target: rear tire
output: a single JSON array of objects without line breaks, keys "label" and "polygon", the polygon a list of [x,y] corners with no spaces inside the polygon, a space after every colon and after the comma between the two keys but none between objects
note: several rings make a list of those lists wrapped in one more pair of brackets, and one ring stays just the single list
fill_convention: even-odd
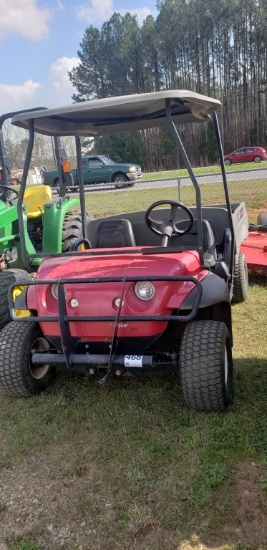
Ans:
[{"label": "rear tire", "polygon": [[[66,215],[63,223],[62,240],[62,252],[67,252],[71,251],[72,247],[73,247],[75,242],[83,238],[82,229],[82,221],[81,214],[69,211]],[[87,222],[88,222],[94,219],[92,215],[87,215]]]},{"label": "rear tire", "polygon": [[3,328],[0,334],[0,390],[7,394],[19,397],[31,397],[46,389],[52,381],[55,372],[55,368],[48,365],[37,367],[31,363],[31,349],[48,349],[50,345],[43,335],[38,323],[34,322],[25,322],[13,321]]},{"label": "rear tire", "polygon": [[222,322],[210,320],[211,321],[200,321],[189,323],[184,332],[181,343],[180,352],[180,365],[182,389],[184,399],[188,406],[201,411],[225,411],[230,404],[233,396],[233,371],[231,341],[227,326]]},{"label": "rear tire", "polygon": [[261,162],[262,158],[261,157],[257,155],[258,156],[255,156],[253,160],[254,160],[255,163],[257,163]]},{"label": "rear tire", "polygon": [[267,213],[263,213],[259,214],[257,222],[258,225],[267,225]]},{"label": "rear tire", "polygon": [[8,323],[12,320],[10,314],[9,310],[8,295],[8,290],[12,283],[19,283],[23,280],[30,280],[32,279],[29,273],[23,270],[19,269],[8,269],[0,272],[0,330]]},{"label": "rear tire", "polygon": [[234,277],[233,292],[232,303],[241,303],[247,300],[248,294],[248,271],[246,258],[244,254],[240,252],[238,257],[238,261],[234,268]]}]

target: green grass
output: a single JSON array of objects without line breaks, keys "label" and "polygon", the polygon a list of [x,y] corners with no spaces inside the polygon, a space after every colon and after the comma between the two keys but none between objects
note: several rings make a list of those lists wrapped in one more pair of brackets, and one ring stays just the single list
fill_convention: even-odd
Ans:
[{"label": "green grass", "polygon": [[[73,522],[73,530],[78,518],[90,527],[90,533],[95,532],[97,541],[92,550],[125,549],[152,550],[204,550],[212,548],[222,550],[264,550],[255,530],[253,544],[248,542],[240,526],[245,530],[237,510],[244,491],[242,472],[250,491],[250,463],[257,464],[257,475],[253,479],[253,490],[250,494],[252,508],[257,508],[256,494],[264,514],[267,508],[267,359],[266,355],[267,288],[251,285],[248,302],[233,307],[235,386],[235,396],[233,404],[227,413],[201,413],[188,409],[183,402],[178,375],[168,375],[131,379],[116,379],[103,387],[82,376],[59,370],[53,385],[44,393],[32,399],[16,399],[1,395],[0,408],[0,473],[10,470],[20,472],[20,464],[29,464],[29,481],[35,472],[33,458],[45,466],[38,470],[37,484],[42,487],[48,467],[51,486],[62,478],[62,492],[69,483],[73,493],[79,488],[78,505],[75,500],[63,513],[61,508],[66,502],[57,501],[54,522]],[[168,188],[151,191],[113,192],[87,196],[87,208],[99,216],[148,206],[151,202],[163,198],[174,198],[175,190]],[[243,197],[252,216],[266,202],[266,186],[260,181],[230,184],[232,200],[237,200],[243,183]],[[29,531],[7,541],[9,550],[36,550],[47,547],[44,527],[41,523]],[[203,186],[203,195],[207,203],[219,200],[218,184]],[[186,204],[193,199],[192,188],[184,188]],[[7,504],[0,495],[0,518],[6,511]],[[64,550],[77,548],[67,541]],[[52,550],[62,547],[58,543]]]},{"label": "green grass", "polygon": [[[97,475],[89,491],[107,495],[112,503],[113,520],[108,527],[109,537],[119,541],[121,549],[124,537],[128,537],[129,547],[133,544],[133,534],[140,529],[140,545],[142,541],[142,531],[147,523],[168,539],[188,540],[194,532],[204,544],[208,542],[209,533],[220,532],[222,524],[233,523],[235,516],[234,500],[226,498],[227,492],[233,496],[234,470],[239,463],[253,460],[262,465],[257,490],[266,495],[267,416],[266,381],[267,365],[266,350],[267,296],[266,288],[252,286],[248,302],[233,308],[235,373],[235,401],[227,414],[205,414],[188,409],[183,402],[178,377],[171,375],[114,381],[105,386],[99,386],[81,376],[65,372],[59,372],[55,381],[48,391],[35,398],[18,400],[2,395],[0,407],[1,443],[4,447],[4,466],[19,468],[19,462],[32,455],[48,457],[58,456],[58,463],[63,462],[65,478],[74,482],[82,478],[86,484],[88,464],[93,464],[101,474],[101,484]],[[107,523],[99,524],[98,518],[99,510],[95,502],[85,493],[80,500],[80,511],[85,518],[89,517],[105,548]],[[52,476],[57,476],[56,469],[52,467]],[[230,550],[239,547],[229,545]]]},{"label": "green grass", "polygon": [[41,550],[38,546],[26,543],[24,539],[20,539],[18,542],[18,547],[17,545],[18,550]]},{"label": "green grass", "polygon": [[[175,170],[156,172],[147,173],[143,173],[142,180],[146,181],[152,179],[152,180],[168,178],[174,178],[184,176],[188,176],[188,173],[186,169],[181,169],[179,170]],[[258,164],[253,163],[249,163],[233,164],[224,168],[226,168],[226,172],[248,170],[257,170],[262,169],[267,167],[267,161],[264,161]],[[214,165],[216,166],[198,167],[192,169],[196,175],[220,173],[220,165]]]},{"label": "green grass", "polygon": [[[162,188],[149,189],[143,190],[134,189],[129,191],[113,191],[109,193],[96,193],[90,192],[86,194],[86,207],[88,212],[92,212],[96,218],[100,217],[123,212],[128,212],[148,208],[152,202],[165,199],[171,199],[178,200],[178,192],[176,187],[168,187],[162,186]],[[229,183],[229,190],[231,202],[236,202],[245,201],[251,223],[256,221],[257,214],[263,211],[267,211],[267,182],[264,180],[247,180]],[[222,184],[215,183],[211,184],[204,184],[200,186],[203,205],[220,203],[224,202],[224,198]],[[186,186],[181,188],[181,201],[188,206],[195,204],[195,192],[193,186]]]}]

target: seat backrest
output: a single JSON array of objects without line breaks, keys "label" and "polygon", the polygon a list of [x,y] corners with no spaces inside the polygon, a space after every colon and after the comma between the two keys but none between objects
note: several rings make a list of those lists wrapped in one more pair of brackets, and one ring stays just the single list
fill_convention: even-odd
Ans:
[{"label": "seat backrest", "polygon": [[52,199],[52,194],[51,187],[46,185],[42,185],[38,186],[31,187],[26,189],[24,194],[23,201],[27,206],[27,218],[35,218],[40,216],[44,211],[44,205]]},{"label": "seat backrest", "polygon": [[131,222],[126,219],[118,219],[114,220],[103,220],[98,223],[92,244],[92,248],[114,248],[131,247],[136,245]]},{"label": "seat backrest", "polygon": [[[215,264],[216,259],[217,255],[216,250],[216,243],[212,226],[211,221],[204,219],[202,220],[203,242],[203,252],[205,264],[211,266]],[[176,237],[170,240],[170,244],[177,247],[182,246],[184,247],[189,246],[197,247],[197,221],[198,220],[194,219],[193,225],[190,231],[184,235]],[[188,224],[188,221],[182,221],[177,223],[178,228],[181,229],[185,228]]]}]

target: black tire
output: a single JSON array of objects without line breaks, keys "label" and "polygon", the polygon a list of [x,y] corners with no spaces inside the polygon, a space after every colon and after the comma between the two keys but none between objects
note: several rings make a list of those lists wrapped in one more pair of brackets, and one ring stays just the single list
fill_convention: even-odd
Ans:
[{"label": "black tire", "polygon": [[[83,238],[82,231],[82,221],[81,214],[70,211],[66,214],[63,225],[62,238],[62,252],[69,252],[73,246],[76,240],[79,240]],[[87,215],[87,222],[93,220],[93,215]]]},{"label": "black tire", "polygon": [[258,225],[267,225],[267,213],[263,213],[259,214],[257,222]]},{"label": "black tire", "polygon": [[0,330],[8,323],[11,321],[11,318],[9,310],[8,295],[8,290],[12,283],[19,283],[23,280],[31,280],[31,277],[29,273],[23,270],[19,269],[7,269],[0,272]]},{"label": "black tire", "polygon": [[115,188],[119,189],[122,188],[127,187],[126,182],[128,182],[129,181],[127,177],[124,173],[117,173],[117,174],[113,176],[112,181],[115,185]]},{"label": "black tire", "polygon": [[54,374],[55,368],[47,365],[38,367],[31,364],[31,349],[36,348],[47,349],[50,345],[43,335],[38,323],[34,322],[25,322],[13,321],[4,327],[0,334],[0,390],[7,394],[19,397],[29,397],[35,395],[44,390],[51,384]]},{"label": "black tire", "polygon": [[234,268],[233,294],[232,301],[234,303],[241,303],[247,300],[249,287],[248,284],[248,271],[246,257],[241,251],[238,256],[238,260]]},{"label": "black tire", "polygon": [[180,364],[182,391],[185,402],[191,407],[197,410],[204,411],[225,411],[230,404],[233,396],[233,371],[231,341],[227,326],[222,322],[210,320],[193,322],[187,325],[182,338],[180,350]]},{"label": "black tire", "polygon": [[257,155],[256,155],[253,160],[254,160],[254,162],[258,163],[262,161],[262,160],[261,156]]},{"label": "black tire", "polygon": [[232,161],[229,159],[225,159],[224,164],[227,165],[227,166],[232,164]]}]

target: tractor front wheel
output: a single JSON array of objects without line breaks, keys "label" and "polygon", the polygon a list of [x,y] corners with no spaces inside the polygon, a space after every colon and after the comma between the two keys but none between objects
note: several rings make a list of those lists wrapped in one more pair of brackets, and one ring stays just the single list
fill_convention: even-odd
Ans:
[{"label": "tractor front wheel", "polygon": [[36,366],[32,364],[31,358],[32,350],[45,350],[49,348],[50,344],[43,335],[38,323],[34,322],[25,322],[13,321],[4,327],[0,336],[0,390],[7,394],[19,397],[31,397],[46,389],[50,384],[54,376],[55,368],[48,365]]},{"label": "tractor front wheel", "polygon": [[184,332],[181,343],[180,352],[180,366],[182,390],[184,399],[189,406],[197,410],[206,411],[224,411],[230,404],[232,400],[233,390],[233,374],[231,340],[227,327],[223,322],[211,320],[206,320],[189,323]]},{"label": "tractor front wheel", "polygon": [[[20,282],[24,280],[31,280],[31,277],[29,273],[23,270],[19,269],[7,269],[0,272],[0,330],[8,323],[11,321],[8,299],[8,290],[12,283],[18,283],[18,291],[16,291],[16,295],[20,294],[19,293],[20,287]],[[24,313],[28,317],[26,309]]]}]

